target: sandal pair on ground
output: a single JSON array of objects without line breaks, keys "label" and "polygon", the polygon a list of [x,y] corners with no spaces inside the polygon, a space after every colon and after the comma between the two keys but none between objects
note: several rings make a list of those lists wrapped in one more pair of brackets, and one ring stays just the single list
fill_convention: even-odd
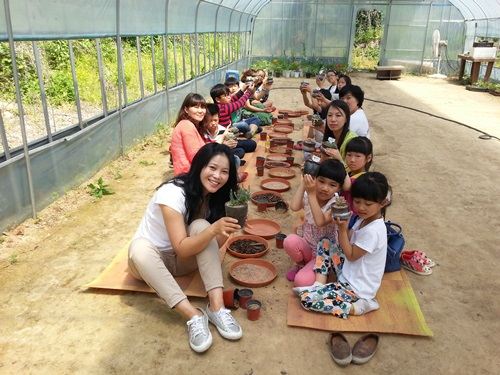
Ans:
[{"label": "sandal pair on ground", "polygon": [[351,363],[356,364],[363,364],[369,361],[374,355],[378,348],[379,342],[379,336],[374,333],[368,333],[361,336],[357,341],[352,348],[352,350],[346,337],[340,332],[333,332],[329,334],[327,343],[334,361],[341,366],[346,366]]},{"label": "sandal pair on ground", "polygon": [[436,264],[432,259],[428,258],[426,254],[418,250],[414,250],[412,251],[403,251],[401,255],[401,263],[402,267],[414,273],[421,275],[432,275],[432,269]]}]

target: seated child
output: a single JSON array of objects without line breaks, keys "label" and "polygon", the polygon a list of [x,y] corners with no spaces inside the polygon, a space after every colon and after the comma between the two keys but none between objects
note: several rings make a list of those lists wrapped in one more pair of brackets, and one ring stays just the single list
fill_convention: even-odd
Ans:
[{"label": "seated child", "polygon": [[315,261],[317,244],[324,236],[331,235],[336,238],[337,229],[335,224],[329,216],[325,215],[331,205],[336,199],[336,195],[345,183],[349,184],[349,180],[342,162],[333,159],[329,159],[322,162],[316,178],[304,174],[303,179],[290,204],[290,209],[294,211],[304,210],[304,218],[302,226],[302,235],[292,234],[288,235],[284,242],[284,250],[297,265],[287,272],[286,276],[289,281],[294,281],[295,286],[301,286],[312,285],[315,279],[313,268]]},{"label": "seated child", "polygon": [[210,143],[215,142],[227,145],[231,150],[231,154],[235,157],[236,170],[241,166],[241,160],[245,155],[245,150],[237,146],[237,140],[229,138],[234,134],[219,124],[219,109],[217,105],[209,102],[207,105],[208,113],[208,119],[204,126],[204,131],[202,135],[203,138],[206,143]]},{"label": "seated child", "polygon": [[[361,315],[380,308],[375,297],[380,286],[384,272],[387,252],[387,234],[383,216],[385,209],[389,187],[386,177],[378,172],[367,172],[356,179],[351,189],[354,204],[359,216],[352,229],[348,231],[348,220],[334,219],[338,227],[338,246],[334,233],[330,233],[331,238],[324,238],[318,243],[316,259],[314,266],[316,274],[316,282],[311,286],[293,288],[294,294],[298,295],[303,308],[309,310],[333,315],[337,317],[347,319],[348,315]],[[327,283],[327,277],[332,271],[337,277],[337,281]]]},{"label": "seated child", "polygon": [[[352,139],[346,144],[346,164],[349,171],[348,173],[352,184],[361,175],[369,170],[373,159],[373,148],[372,143],[369,138],[360,136]],[[354,217],[358,214],[355,208],[354,208],[351,195],[349,191],[343,191],[342,194],[350,205]]]},{"label": "seated child", "polygon": [[[210,94],[215,104],[217,104],[219,108],[219,124],[226,128],[230,128],[232,124],[231,118],[231,114],[235,111],[243,107],[253,91],[252,92],[253,85],[246,85],[247,88],[242,96],[236,95],[231,96],[228,87],[223,84],[217,84],[210,90]],[[256,147],[256,142],[251,140],[250,141],[238,145],[246,151],[244,152],[253,152]],[[253,124],[252,125],[244,124],[244,128],[238,128],[240,132],[257,131],[257,127]]]},{"label": "seated child", "polygon": [[[252,138],[256,133],[260,133],[262,131],[262,127],[260,127],[260,119],[257,117],[250,117],[246,119],[243,119],[242,108],[237,109],[239,110],[232,112],[231,117],[232,124],[238,128],[247,138]],[[240,89],[238,80],[234,77],[228,77],[224,84],[228,87],[230,95],[233,97],[235,96],[238,98],[243,94]],[[248,101],[244,104],[247,105]]]}]

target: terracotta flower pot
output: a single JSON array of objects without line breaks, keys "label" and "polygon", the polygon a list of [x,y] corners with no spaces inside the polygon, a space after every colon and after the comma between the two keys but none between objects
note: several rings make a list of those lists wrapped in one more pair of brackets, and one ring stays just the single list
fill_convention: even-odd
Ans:
[{"label": "terracotta flower pot", "polygon": [[247,316],[250,321],[255,321],[259,319],[262,305],[263,304],[259,301],[253,299],[246,302],[245,306],[247,310]]},{"label": "terracotta flower pot", "polygon": [[284,246],[284,241],[287,236],[285,234],[281,233],[275,235],[276,245],[277,248],[282,249]]},{"label": "terracotta flower pot", "polygon": [[261,140],[265,141],[267,137],[267,132],[261,132],[260,135],[260,140]]},{"label": "terracotta flower pot", "polygon": [[239,303],[241,308],[246,309],[246,303],[253,298],[253,291],[250,289],[241,289],[238,291]]},{"label": "terracotta flower pot", "polygon": [[267,210],[267,201],[257,201],[257,211],[259,212],[263,212]]},{"label": "terracotta flower pot", "polygon": [[235,309],[239,308],[239,297],[238,295],[239,289],[232,289],[230,290],[225,290],[223,293],[224,306],[228,308],[235,308]]},{"label": "terracotta flower pot", "polygon": [[265,167],[263,166],[259,166],[256,168],[257,172],[257,176],[263,176],[264,174]]},{"label": "terracotta flower pot", "polygon": [[259,156],[257,156],[256,159],[256,167],[260,167],[264,165],[265,161],[265,157]]}]

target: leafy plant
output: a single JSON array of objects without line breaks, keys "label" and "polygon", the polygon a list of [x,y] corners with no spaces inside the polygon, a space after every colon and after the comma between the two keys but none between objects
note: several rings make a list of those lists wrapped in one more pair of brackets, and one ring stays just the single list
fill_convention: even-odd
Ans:
[{"label": "leafy plant", "polygon": [[157,164],[153,161],[141,160],[139,163],[144,166],[148,166],[155,165]]},{"label": "leafy plant", "polygon": [[107,184],[104,184],[102,177],[98,179],[97,184],[98,185],[95,185],[91,183],[87,185],[88,186],[90,195],[94,197],[95,198],[102,198],[103,195],[111,195],[115,193],[110,190],[107,188],[111,185]]},{"label": "leafy plant", "polygon": [[246,188],[242,187],[235,191],[234,192],[231,188],[230,194],[230,198],[229,205],[232,206],[239,206],[247,204],[247,203],[251,198],[250,187]]},{"label": "leafy plant", "polygon": [[324,141],[322,144],[324,148],[331,148],[336,149],[338,148],[335,142]]},{"label": "leafy plant", "polygon": [[336,201],[332,204],[332,207],[341,208],[343,208],[348,207],[348,203],[344,197],[343,196],[339,196]]},{"label": "leafy plant", "polygon": [[14,253],[9,255],[8,260],[10,264],[16,264],[18,261],[18,254],[16,253]]}]

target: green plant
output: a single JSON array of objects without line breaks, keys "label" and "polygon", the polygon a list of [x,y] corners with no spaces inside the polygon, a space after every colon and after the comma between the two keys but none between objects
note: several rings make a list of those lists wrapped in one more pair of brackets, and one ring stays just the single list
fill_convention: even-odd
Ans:
[{"label": "green plant", "polygon": [[242,187],[235,191],[234,192],[231,188],[230,194],[230,198],[229,205],[232,206],[238,206],[245,205],[251,198],[250,187],[246,188]]},{"label": "green plant", "polygon": [[477,81],[477,82],[472,85],[472,86],[480,88],[489,89],[491,89],[492,88],[494,84],[489,82],[481,81]]},{"label": "green plant", "polygon": [[5,237],[1,236],[0,237],[0,243],[1,245],[4,241],[5,243]]},{"label": "green plant", "polygon": [[155,165],[157,164],[153,161],[141,160],[139,163],[144,166],[148,166]]},{"label": "green plant", "polygon": [[95,198],[102,198],[103,195],[111,195],[115,193],[111,191],[107,188],[111,185],[107,184],[104,184],[102,177],[98,179],[97,184],[98,185],[95,185],[91,183],[86,186],[89,188],[89,194]]},{"label": "green plant", "polygon": [[16,264],[18,261],[18,255],[17,253],[13,253],[8,256],[8,260],[10,264]]},{"label": "green plant", "polygon": [[326,141],[325,140],[322,144],[324,148],[331,148],[336,149],[338,148],[335,142]]}]

